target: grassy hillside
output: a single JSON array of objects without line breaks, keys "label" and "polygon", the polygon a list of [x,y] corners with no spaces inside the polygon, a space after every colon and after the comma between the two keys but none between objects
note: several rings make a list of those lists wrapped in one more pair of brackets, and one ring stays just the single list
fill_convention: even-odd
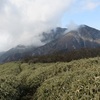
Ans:
[{"label": "grassy hillside", "polygon": [[51,63],[39,63],[33,64],[35,63],[28,64],[30,63],[13,62],[0,65],[0,100],[100,100],[100,59],[98,56],[97,58],[93,58],[87,59],[78,60],[67,63],[63,62]]}]

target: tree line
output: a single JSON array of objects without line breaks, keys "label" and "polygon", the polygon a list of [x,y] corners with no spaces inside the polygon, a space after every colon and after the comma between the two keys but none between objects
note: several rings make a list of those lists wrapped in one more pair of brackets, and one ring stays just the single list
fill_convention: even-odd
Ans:
[{"label": "tree line", "polygon": [[38,56],[34,56],[28,57],[23,59],[22,62],[31,63],[45,63],[60,62],[69,62],[73,60],[79,60],[77,59],[87,58],[100,56],[100,48],[82,48],[78,50],[74,50],[67,52],[69,51],[64,50],[57,52],[55,52],[51,54]]}]

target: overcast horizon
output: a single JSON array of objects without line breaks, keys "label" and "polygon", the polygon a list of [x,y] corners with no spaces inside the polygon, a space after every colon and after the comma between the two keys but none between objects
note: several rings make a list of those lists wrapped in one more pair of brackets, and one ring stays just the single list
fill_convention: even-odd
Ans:
[{"label": "overcast horizon", "polygon": [[44,44],[41,41],[41,33],[50,29],[57,27],[57,26],[62,27],[68,27],[70,23],[70,27],[74,25],[73,24],[79,25],[84,24],[95,28],[99,30],[100,30],[100,22],[99,24],[100,16],[100,1],[98,0],[53,0],[55,1],[49,0],[0,0],[0,52],[3,51],[9,50],[10,48],[15,47],[15,46],[20,44],[25,45],[29,45],[31,44],[36,45],[40,45]]}]

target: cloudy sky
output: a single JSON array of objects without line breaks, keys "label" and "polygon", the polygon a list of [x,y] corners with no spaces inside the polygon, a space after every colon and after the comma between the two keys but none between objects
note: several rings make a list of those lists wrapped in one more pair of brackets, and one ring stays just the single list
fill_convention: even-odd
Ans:
[{"label": "cloudy sky", "polygon": [[0,0],[0,51],[7,50],[19,44],[30,45],[28,44],[40,45],[42,44],[40,40],[41,40],[41,33],[50,29],[58,26],[65,27],[71,22],[73,22],[79,25],[82,24],[86,24],[95,28],[100,29],[100,0]]}]

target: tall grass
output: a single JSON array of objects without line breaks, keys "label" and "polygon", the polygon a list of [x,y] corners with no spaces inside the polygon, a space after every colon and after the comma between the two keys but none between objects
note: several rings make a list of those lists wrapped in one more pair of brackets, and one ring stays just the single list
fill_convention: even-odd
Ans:
[{"label": "tall grass", "polygon": [[97,58],[83,59],[74,61],[67,63],[63,62],[51,63],[35,63],[37,64],[31,63],[32,64],[17,62],[13,62],[0,65],[0,100],[100,100],[100,59],[98,56]]}]

